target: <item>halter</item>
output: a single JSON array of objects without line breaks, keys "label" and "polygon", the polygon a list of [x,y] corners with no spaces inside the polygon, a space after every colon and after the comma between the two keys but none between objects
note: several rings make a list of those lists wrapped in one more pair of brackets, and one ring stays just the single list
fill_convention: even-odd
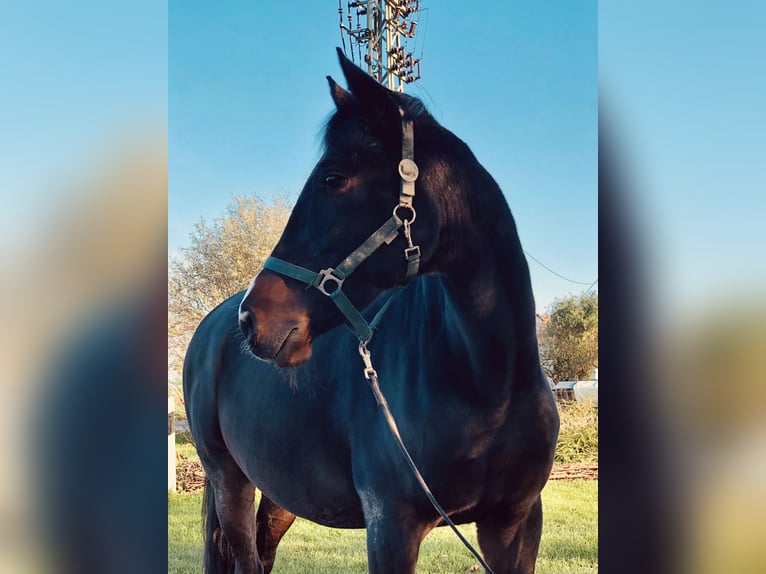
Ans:
[{"label": "halter", "polygon": [[[273,256],[268,257],[263,265],[264,268],[297,280],[317,289],[332,300],[348,321],[350,330],[356,335],[362,345],[366,345],[370,341],[374,329],[393,298],[401,287],[409,283],[417,274],[420,263],[420,247],[412,244],[411,227],[416,218],[416,212],[413,206],[413,200],[415,193],[415,184],[419,171],[414,161],[414,137],[412,120],[407,118],[404,110],[400,107],[400,114],[402,118],[402,158],[398,166],[401,183],[399,202],[394,208],[391,217],[335,267],[329,267],[316,272],[293,264]],[[342,290],[344,281],[362,263],[384,244],[389,244],[397,238],[402,230],[408,245],[404,252],[407,268],[404,280],[391,294],[389,298],[369,323]]]}]

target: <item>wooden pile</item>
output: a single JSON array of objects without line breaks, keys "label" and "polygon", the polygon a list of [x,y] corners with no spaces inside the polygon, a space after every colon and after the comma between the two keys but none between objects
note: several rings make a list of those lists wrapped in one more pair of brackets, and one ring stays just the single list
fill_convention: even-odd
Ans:
[{"label": "wooden pile", "polygon": [[178,492],[192,493],[200,491],[204,488],[205,474],[204,469],[199,461],[191,461],[183,456],[179,456],[177,460],[176,471],[176,486]]}]

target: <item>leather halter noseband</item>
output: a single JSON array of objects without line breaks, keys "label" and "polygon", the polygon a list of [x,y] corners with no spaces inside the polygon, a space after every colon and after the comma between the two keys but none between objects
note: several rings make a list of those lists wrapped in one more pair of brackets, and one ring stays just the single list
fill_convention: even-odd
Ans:
[{"label": "leather halter noseband", "polygon": [[389,244],[397,238],[402,230],[409,246],[404,251],[407,268],[405,278],[400,287],[409,283],[417,274],[420,262],[420,248],[412,243],[410,227],[416,218],[413,200],[415,193],[415,184],[419,171],[414,161],[414,143],[413,122],[405,115],[405,111],[400,108],[402,119],[402,158],[398,166],[401,183],[399,202],[393,209],[392,216],[341,262],[335,267],[329,267],[316,272],[293,264],[273,256],[268,257],[264,263],[264,268],[297,280],[317,289],[323,294],[330,297],[348,321],[350,330],[356,335],[360,342],[366,344],[371,338],[375,327],[398,289],[393,290],[390,297],[369,323],[341,289],[345,279],[363,262],[384,244]]}]

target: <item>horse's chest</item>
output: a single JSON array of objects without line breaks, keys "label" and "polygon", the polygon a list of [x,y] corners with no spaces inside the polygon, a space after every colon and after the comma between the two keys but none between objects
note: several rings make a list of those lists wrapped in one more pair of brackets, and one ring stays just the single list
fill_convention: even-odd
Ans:
[{"label": "horse's chest", "polygon": [[[403,443],[428,484],[451,509],[463,509],[479,499],[486,479],[488,461],[498,427],[497,423],[482,410],[457,403],[445,404],[419,402],[414,400],[401,400],[393,398],[391,408]],[[361,412],[355,418],[355,427],[352,437],[353,464],[358,485],[371,492],[381,488],[403,497],[412,496],[421,501],[423,496],[399,448],[382,412],[377,409]]]}]

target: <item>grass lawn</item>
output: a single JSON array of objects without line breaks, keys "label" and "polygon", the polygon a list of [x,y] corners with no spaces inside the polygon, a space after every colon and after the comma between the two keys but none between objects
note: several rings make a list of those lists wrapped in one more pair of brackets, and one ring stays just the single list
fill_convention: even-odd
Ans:
[{"label": "grass lawn", "polygon": [[[537,568],[538,574],[568,574],[597,572],[597,503],[598,481],[550,482],[543,491],[544,527]],[[366,572],[365,530],[345,530],[329,529],[298,518],[280,545],[274,570],[275,574],[304,574],[308,572],[319,574],[362,574]],[[168,494],[168,574],[198,574],[202,567],[201,494]],[[463,574],[477,562],[448,528],[438,528],[430,533],[422,545],[417,570],[419,574]],[[467,525],[459,527],[472,544],[476,543],[475,525]]]}]

